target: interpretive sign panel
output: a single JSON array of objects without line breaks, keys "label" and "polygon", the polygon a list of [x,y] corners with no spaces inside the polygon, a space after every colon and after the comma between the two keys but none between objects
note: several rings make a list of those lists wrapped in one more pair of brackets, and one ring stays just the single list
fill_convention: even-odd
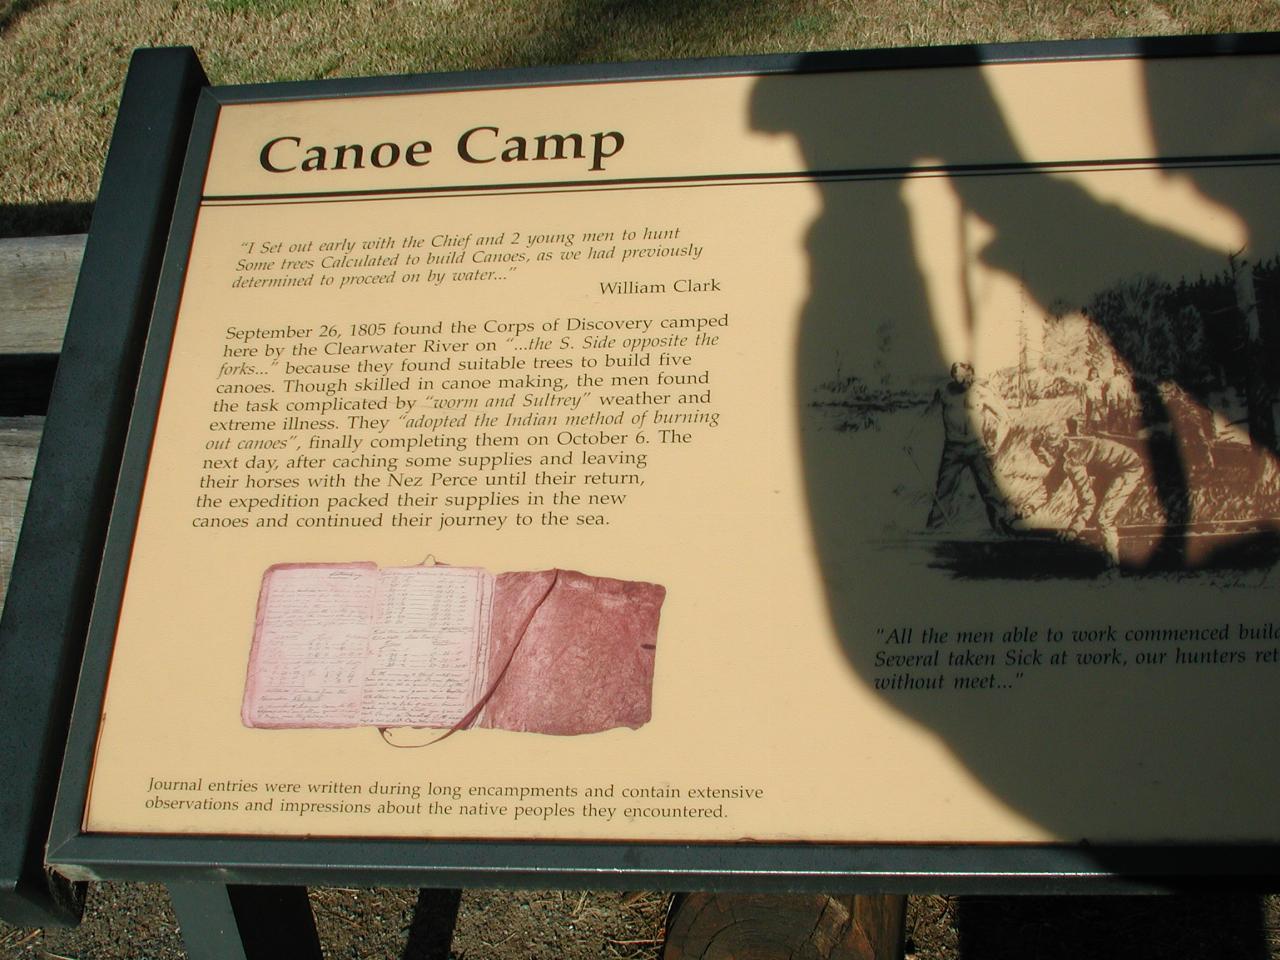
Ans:
[{"label": "interpretive sign panel", "polygon": [[1276,338],[1280,336],[1280,57],[1237,39],[1250,55],[1171,56],[1132,44],[937,52],[922,65],[846,58],[705,64],[627,72],[210,90],[196,128],[170,268],[168,310],[157,313],[93,636],[102,675],[85,674],[80,711],[84,795],[61,798],[87,835],[883,843],[1273,842],[1280,642],[1272,582],[1280,548]]}]

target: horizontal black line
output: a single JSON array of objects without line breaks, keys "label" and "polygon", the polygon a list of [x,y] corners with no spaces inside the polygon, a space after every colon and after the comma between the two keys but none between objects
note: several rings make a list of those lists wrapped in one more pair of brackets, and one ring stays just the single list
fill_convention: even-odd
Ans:
[{"label": "horizontal black line", "polygon": [[[473,193],[487,197],[496,197],[519,194],[549,194],[638,190],[658,190],[683,189],[712,186],[732,187],[750,185],[745,183],[699,184],[682,184],[674,182],[644,183],[638,184],[624,182],[614,186],[593,185],[589,188],[551,184],[542,185],[536,191],[529,188],[487,188],[447,194],[447,196],[464,197]],[[269,197],[228,201],[225,206],[253,206],[285,204],[298,205],[328,203],[375,202],[394,201],[400,199],[425,199],[433,195],[421,190],[409,191],[407,196],[389,196],[358,193],[353,196],[338,196],[326,194],[310,195],[282,200]]]},{"label": "horizontal black line", "polygon": [[609,179],[408,187],[373,190],[351,190],[258,194],[202,195],[202,202],[210,203],[344,200],[362,198],[385,198],[473,193],[503,193],[620,188],[639,188],[678,185],[708,185],[776,181],[811,181],[853,179],[893,179],[911,177],[993,175],[1073,170],[1267,165],[1280,161],[1280,153],[1212,155],[976,164],[950,164],[768,172]]}]

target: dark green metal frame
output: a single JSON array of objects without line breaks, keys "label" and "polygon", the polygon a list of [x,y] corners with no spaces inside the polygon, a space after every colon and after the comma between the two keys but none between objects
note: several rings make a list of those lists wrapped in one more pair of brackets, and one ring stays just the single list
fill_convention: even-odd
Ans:
[{"label": "dark green metal frame", "polygon": [[208,82],[190,49],[139,51],[131,62],[49,404],[47,418],[0,626],[0,701],[5,711],[0,737],[0,917],[18,924],[72,922],[81,910],[80,892],[45,871],[44,854],[70,710],[140,362],[198,91]]},{"label": "dark green metal frame", "polygon": [[[81,830],[91,762],[123,585],[171,339],[216,119],[223,104],[435,91],[809,72],[919,69],[1001,62],[1267,54],[1280,53],[1280,34],[1027,44],[633,64],[213,88],[202,90],[178,195],[168,258],[160,284],[123,465],[48,851],[49,864],[76,880],[96,877],[184,882],[299,884],[386,884],[402,886],[539,886],[751,890],[1097,893],[1233,886],[1272,889],[1280,876],[1280,846],[1273,844],[1204,847],[1156,845],[1101,849],[1086,846],[724,843],[694,844],[519,841],[359,840],[106,835]],[[49,443],[75,457],[77,441],[51,429]]]}]

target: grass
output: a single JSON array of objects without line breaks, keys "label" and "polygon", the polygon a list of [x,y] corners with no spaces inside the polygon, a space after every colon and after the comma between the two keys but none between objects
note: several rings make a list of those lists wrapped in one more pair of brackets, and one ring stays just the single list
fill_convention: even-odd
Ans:
[{"label": "grass", "polygon": [[130,51],[139,46],[194,45],[213,83],[233,83],[609,61],[932,44],[1280,29],[1278,0],[728,0],[327,0],[0,0],[0,236],[75,228],[94,196]]}]

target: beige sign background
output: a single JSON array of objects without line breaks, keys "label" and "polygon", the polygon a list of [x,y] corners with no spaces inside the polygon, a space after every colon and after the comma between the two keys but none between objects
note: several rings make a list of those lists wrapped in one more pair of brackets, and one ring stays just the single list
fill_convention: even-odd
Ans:
[{"label": "beige sign background", "polygon": [[[1210,562],[1194,550],[1172,571],[1129,553],[1116,569],[1089,543],[1064,568],[1054,520],[1026,538],[990,532],[965,476],[970,515],[928,530],[944,421],[930,401],[959,360],[998,393],[1010,369],[1042,372],[1066,324],[1089,324],[1079,307],[1125,277],[1160,275],[1173,284],[1279,253],[1274,167],[1238,159],[1280,151],[1274,107],[1258,112],[1252,94],[1276,88],[1277,63],[1254,60],[1013,64],[979,69],[628,82],[225,106],[221,113],[188,268],[112,662],[85,823],[87,831],[179,834],[871,841],[1212,840],[1273,839],[1275,629],[1267,561]],[[494,573],[559,569],[666,588],[653,648],[651,718],[638,725],[568,736],[517,730],[390,727],[247,726],[241,719],[263,576],[275,564],[479,567]],[[1034,516],[1045,471],[1030,460],[1030,438],[1075,396],[1045,389],[1011,413],[1005,496]],[[1274,481],[1273,454],[1249,444],[1224,401],[1213,443],[1234,443],[1230,470],[1261,490]],[[1052,561],[1034,578],[997,562],[1028,543]],[[1265,554],[1270,519],[1248,506],[1230,519]],[[1213,98],[1213,135],[1196,118],[1206,89],[1233,89],[1238,113]],[[1212,156],[1191,166],[1156,166],[1149,158]],[[323,684],[360,682],[323,664]],[[1172,122],[1156,94],[1184,105]]]}]

